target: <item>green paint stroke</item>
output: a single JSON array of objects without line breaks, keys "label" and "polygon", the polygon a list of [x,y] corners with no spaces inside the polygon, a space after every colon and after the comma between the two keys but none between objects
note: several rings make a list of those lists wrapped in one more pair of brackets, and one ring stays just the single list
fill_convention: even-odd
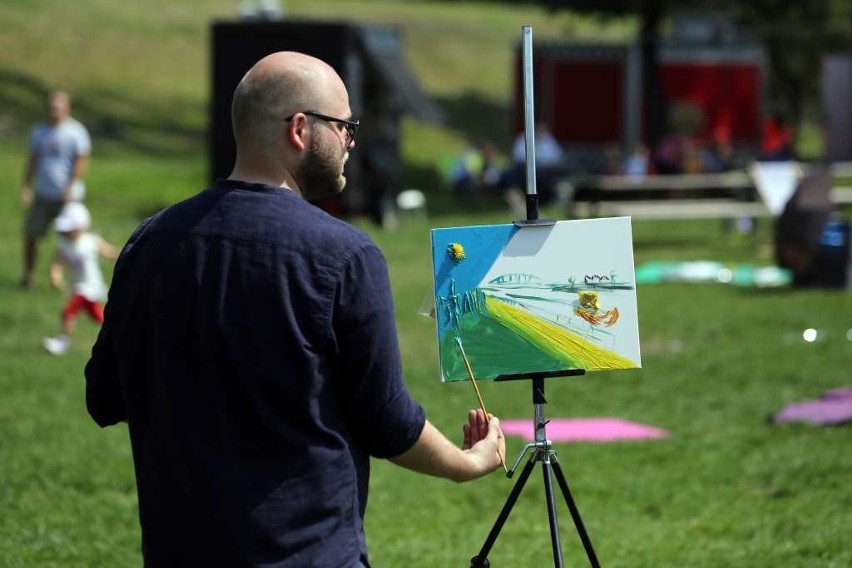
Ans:
[{"label": "green paint stroke", "polygon": [[[470,313],[461,315],[459,319],[459,333],[476,379],[492,379],[503,374],[511,374],[535,371],[550,371],[577,367],[577,365],[546,353],[530,342],[495,320],[486,313],[480,312],[476,314]],[[449,330],[442,338],[440,349],[442,366],[445,380],[449,382],[468,380],[468,375],[460,352],[455,342],[456,334]]]},{"label": "green paint stroke", "polygon": [[455,280],[451,279],[449,283],[449,293],[448,297],[436,296],[436,308],[441,317],[439,318],[442,336],[450,330],[455,330],[458,334],[460,318],[470,316],[476,319],[482,314],[487,312],[485,305],[485,296],[481,290],[473,289],[460,294],[456,293]]}]

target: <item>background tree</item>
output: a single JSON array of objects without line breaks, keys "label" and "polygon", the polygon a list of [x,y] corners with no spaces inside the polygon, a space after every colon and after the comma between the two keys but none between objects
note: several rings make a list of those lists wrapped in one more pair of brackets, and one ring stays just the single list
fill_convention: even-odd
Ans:
[{"label": "background tree", "polygon": [[792,124],[801,124],[807,113],[819,109],[822,56],[828,52],[852,49],[852,3],[847,0],[823,0],[792,2],[785,0],[621,0],[521,0],[555,10],[566,10],[606,17],[634,14],[639,21],[637,40],[641,50],[644,124],[648,143],[653,146],[658,142],[666,126],[666,104],[662,98],[659,77],[659,48],[662,28],[669,17],[680,10],[706,10],[727,15],[763,47],[767,66],[766,110],[785,114]]},{"label": "background tree", "polygon": [[824,55],[833,51],[848,50],[852,47],[852,4],[846,0],[823,0],[807,2],[789,2],[785,0],[751,0],[747,2],[726,2],[732,16],[751,33],[764,49],[768,68],[766,96],[767,110],[783,114],[794,124],[800,124],[808,112],[820,109],[821,62]]},{"label": "background tree", "polygon": [[568,9],[578,12],[585,12],[605,16],[622,16],[629,13],[636,14],[639,19],[638,41],[640,46],[642,76],[641,80],[644,105],[644,123],[647,137],[646,142],[650,147],[655,147],[665,133],[667,111],[659,80],[659,55],[660,29],[663,21],[674,5],[687,3],[674,0],[612,0],[604,2],[597,0],[543,0],[539,3],[547,5],[551,10]]},{"label": "background tree", "polygon": [[[660,35],[661,25],[674,7],[696,5],[697,0],[608,0],[604,2],[597,0],[520,0],[524,2],[541,5],[551,10],[568,10],[578,13],[585,13],[604,17],[623,16],[634,13],[639,19],[639,31],[637,40],[640,46],[642,65],[642,87],[644,119],[648,145],[654,146],[663,135],[666,125],[666,107],[661,95],[658,67]],[[518,0],[509,0],[516,4]]]}]

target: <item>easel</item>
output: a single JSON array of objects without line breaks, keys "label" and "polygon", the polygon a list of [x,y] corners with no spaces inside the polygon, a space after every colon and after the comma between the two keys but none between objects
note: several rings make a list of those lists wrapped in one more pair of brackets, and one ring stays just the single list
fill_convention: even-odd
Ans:
[{"label": "easel", "polygon": [[[531,451],[531,456],[522,470],[479,553],[471,559],[471,568],[490,568],[490,563],[487,557],[518,498],[536,463],[542,464],[554,564],[557,568],[563,568],[562,552],[552,479],[554,475],[569,509],[572,518],[592,568],[601,568],[596,555],[551,442],[547,439],[544,406],[546,402],[545,395],[544,378],[586,374],[584,369],[569,369],[558,371],[497,376],[496,381],[517,380],[532,380],[532,396],[534,408],[534,421],[535,441],[526,445],[507,473],[507,477],[511,478],[524,456]],[[540,227],[556,224],[553,220],[539,219],[535,172],[534,111],[532,77],[532,29],[528,26],[523,26],[523,60],[525,117],[526,178],[527,182],[526,203],[527,219],[514,222],[519,227]]]}]

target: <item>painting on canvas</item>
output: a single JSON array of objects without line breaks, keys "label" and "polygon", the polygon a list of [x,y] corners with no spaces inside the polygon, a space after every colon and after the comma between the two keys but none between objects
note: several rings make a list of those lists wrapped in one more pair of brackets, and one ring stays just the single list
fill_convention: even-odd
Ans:
[{"label": "painting on canvas", "polygon": [[554,373],[581,369],[588,371],[641,368],[630,218],[619,217],[558,222],[554,225],[519,227],[513,224],[433,229],[431,235],[435,293],[435,311],[441,372],[443,381],[466,380],[468,375],[459,346],[460,342],[477,379],[490,379],[537,373]]}]

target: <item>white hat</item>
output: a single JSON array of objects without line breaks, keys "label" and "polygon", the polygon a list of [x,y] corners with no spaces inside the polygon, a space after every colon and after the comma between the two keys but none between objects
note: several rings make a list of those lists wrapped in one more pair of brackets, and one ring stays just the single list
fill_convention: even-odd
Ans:
[{"label": "white hat", "polygon": [[82,203],[74,202],[70,202],[64,206],[54,222],[55,229],[59,232],[69,232],[77,230],[84,230],[89,228],[91,223],[91,217],[89,211]]}]

